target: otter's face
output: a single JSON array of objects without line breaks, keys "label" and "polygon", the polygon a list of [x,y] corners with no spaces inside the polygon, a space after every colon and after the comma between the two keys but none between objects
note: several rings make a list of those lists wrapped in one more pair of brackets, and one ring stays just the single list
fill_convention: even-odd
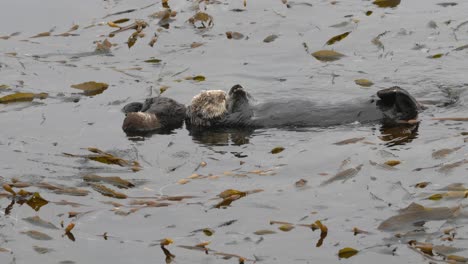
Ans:
[{"label": "otter's face", "polygon": [[207,90],[209,91],[204,91],[194,97],[190,106],[191,110],[191,114],[203,119],[211,119],[220,118],[224,116],[227,112],[226,105],[226,92],[219,90]]},{"label": "otter's face", "polygon": [[156,115],[152,113],[140,112],[131,112],[126,115],[123,123],[122,128],[125,132],[129,133],[136,132],[143,132],[155,130],[161,128],[161,124],[159,120]]}]

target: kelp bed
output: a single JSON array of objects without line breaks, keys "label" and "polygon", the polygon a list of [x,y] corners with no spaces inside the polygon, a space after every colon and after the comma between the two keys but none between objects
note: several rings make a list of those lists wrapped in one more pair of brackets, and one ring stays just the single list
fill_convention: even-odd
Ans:
[{"label": "kelp bed", "polygon": [[[468,50],[467,2],[459,1],[425,0],[319,1],[260,0],[212,1],[70,1],[49,0],[2,3],[0,22],[0,155],[1,159],[0,182],[0,263],[7,263],[330,263],[344,262],[369,263],[468,263],[465,201],[468,196],[466,144],[468,136],[466,57]],[[182,128],[166,134],[127,137],[120,129],[124,115],[119,110],[127,103],[162,94],[186,104],[202,89],[227,89],[237,83],[243,85],[257,102],[303,98],[333,104],[374,94],[378,89],[398,85],[408,90],[425,106],[417,126],[387,129],[377,124],[367,125],[356,124],[320,129],[274,129],[251,131],[237,130],[195,134]]]}]

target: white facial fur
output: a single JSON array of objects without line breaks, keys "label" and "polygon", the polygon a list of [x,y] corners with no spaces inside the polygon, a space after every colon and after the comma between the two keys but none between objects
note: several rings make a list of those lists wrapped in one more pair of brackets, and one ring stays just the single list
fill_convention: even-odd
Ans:
[{"label": "white facial fur", "polygon": [[219,90],[206,90],[208,91],[203,91],[192,99],[191,106],[193,113],[201,113],[204,118],[210,119],[223,116],[227,112],[226,103],[227,95],[225,91]]}]

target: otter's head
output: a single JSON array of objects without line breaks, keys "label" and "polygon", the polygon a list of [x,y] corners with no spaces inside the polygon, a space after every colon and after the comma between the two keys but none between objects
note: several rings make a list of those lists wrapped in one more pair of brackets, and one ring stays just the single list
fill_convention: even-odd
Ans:
[{"label": "otter's head", "polygon": [[203,91],[192,99],[190,106],[187,109],[187,117],[192,125],[197,126],[211,126],[213,122],[222,119],[227,114],[227,110],[226,105],[227,96],[225,92],[221,90],[206,90],[208,91]]},{"label": "otter's head", "polygon": [[127,133],[131,133],[146,132],[156,130],[162,127],[160,121],[154,113],[138,112],[129,112],[126,116],[123,122],[122,129]]}]

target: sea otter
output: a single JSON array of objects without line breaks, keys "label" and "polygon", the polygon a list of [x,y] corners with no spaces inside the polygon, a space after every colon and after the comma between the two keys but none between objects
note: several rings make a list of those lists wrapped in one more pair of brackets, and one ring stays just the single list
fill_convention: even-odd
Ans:
[{"label": "sea otter", "polygon": [[234,85],[227,93],[221,90],[212,90],[204,91],[194,97],[187,108],[183,105],[170,98],[162,97],[149,98],[143,103],[135,102],[126,105],[123,110],[126,115],[122,127],[127,134],[154,132],[159,133],[165,133],[182,126],[184,120],[192,135],[210,130],[215,131],[221,129],[242,129],[251,131],[258,128],[303,127],[323,127],[347,124],[355,122],[366,123],[380,121],[386,127],[404,124],[409,120],[413,120],[417,118],[420,106],[416,100],[405,90],[396,86],[378,91],[376,95],[368,99],[332,105],[326,105],[304,100],[275,101],[256,105],[252,104],[250,96],[241,85]]},{"label": "sea otter", "polygon": [[366,123],[379,121],[386,126],[392,126],[405,123],[409,120],[413,120],[417,118],[420,106],[414,98],[405,90],[397,86],[377,91],[377,98],[373,97],[365,100],[344,103],[333,105],[325,105],[305,100],[276,101],[255,105],[251,104],[249,94],[239,85],[234,85],[227,94],[220,90],[214,90],[204,91],[194,97],[191,103],[187,108],[186,124],[189,129],[204,130],[211,128],[238,128],[242,127],[251,128],[296,127],[323,127],[347,124],[355,122]]},{"label": "sea otter", "polygon": [[173,129],[181,127],[186,116],[186,107],[172,99],[165,97],[155,97],[146,99],[144,103],[136,102],[130,103],[123,107],[122,111],[126,114],[122,127],[123,130],[128,134],[138,133],[157,132],[164,133],[169,132]]}]

